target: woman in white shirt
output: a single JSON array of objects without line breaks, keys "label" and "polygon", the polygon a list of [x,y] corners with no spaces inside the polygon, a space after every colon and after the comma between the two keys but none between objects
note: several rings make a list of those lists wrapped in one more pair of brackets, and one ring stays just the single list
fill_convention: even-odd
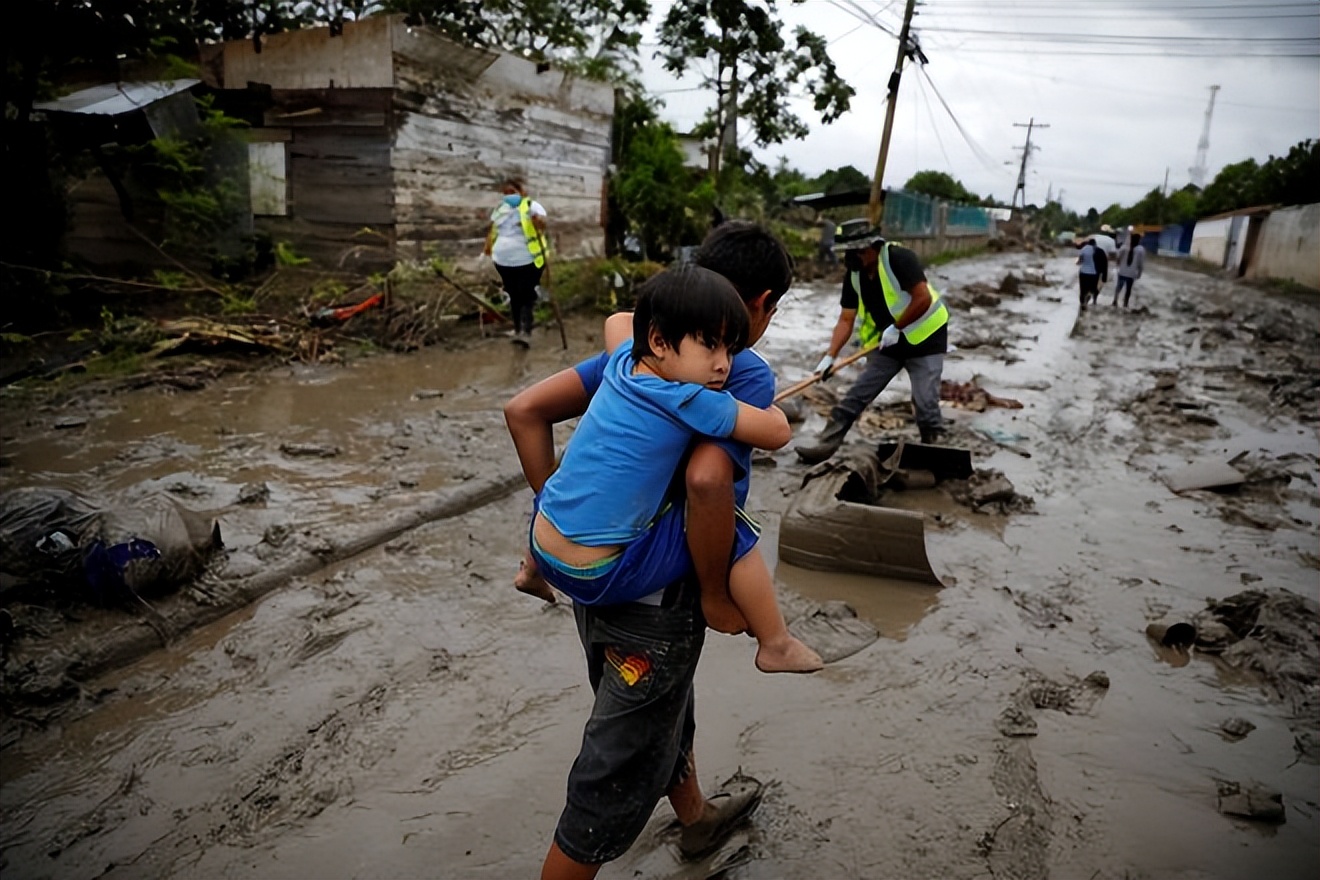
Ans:
[{"label": "woman in white shirt", "polygon": [[1128,244],[1119,250],[1116,260],[1118,269],[1115,293],[1112,305],[1117,307],[1119,294],[1123,292],[1123,307],[1127,309],[1135,280],[1141,277],[1144,267],[1145,248],[1141,244],[1141,234],[1131,233]]},{"label": "woman in white shirt", "polygon": [[504,198],[490,213],[491,224],[483,252],[492,260],[503,281],[503,286],[509,297],[514,328],[513,341],[525,346],[530,345],[534,306],[537,298],[537,288],[544,269],[546,248],[545,223],[547,214],[543,206],[526,196],[525,182],[518,178],[509,178],[500,186]]}]

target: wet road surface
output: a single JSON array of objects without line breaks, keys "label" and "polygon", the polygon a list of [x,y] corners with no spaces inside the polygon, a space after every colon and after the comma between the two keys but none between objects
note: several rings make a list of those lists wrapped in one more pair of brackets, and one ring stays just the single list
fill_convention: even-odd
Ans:
[{"label": "wet road surface", "polygon": [[[809,678],[756,673],[751,639],[710,634],[698,677],[698,772],[708,790],[739,769],[774,784],[751,826],[734,839],[752,856],[731,878],[1124,878],[1311,877],[1320,862],[1320,770],[1297,755],[1293,739],[1313,727],[1254,680],[1201,653],[1180,667],[1167,662],[1143,633],[1150,619],[1192,613],[1251,584],[1318,596],[1316,402],[1288,406],[1245,372],[1316,372],[1317,304],[1279,301],[1305,331],[1291,344],[1270,343],[1213,311],[1258,292],[1160,264],[1136,285],[1137,315],[1104,306],[1078,318],[1072,263],[1063,257],[1005,254],[941,266],[931,278],[955,303],[946,376],[1023,402],[1023,410],[946,411],[960,440],[982,427],[1018,435],[1032,457],[974,442],[975,466],[997,468],[1036,503],[1034,515],[977,515],[931,492],[927,542],[944,590],[783,568],[780,589],[848,601],[882,631],[877,643]],[[10,717],[0,777],[0,866],[6,877],[534,877],[554,826],[590,700],[571,614],[520,595],[508,585],[520,553],[531,495],[524,490],[458,517],[432,523],[289,585],[125,668],[84,684],[84,700],[43,727]],[[60,485],[123,503],[165,490],[192,508],[219,510],[234,572],[260,570],[290,545],[307,546],[473,481],[517,470],[498,408],[511,392],[592,350],[596,321],[573,321],[568,354],[545,332],[528,354],[493,339],[462,350],[376,357],[344,367],[289,368],[221,379],[200,392],[170,395],[158,389],[81,399],[7,420],[2,486]],[[835,289],[822,285],[794,290],[760,347],[785,384],[805,375],[821,354],[837,310]],[[1244,463],[1286,469],[1292,480],[1254,484],[1236,496],[1170,493],[1160,477],[1190,462],[1245,454]],[[703,868],[678,862],[664,804],[635,849],[601,877],[701,877]],[[756,468],[752,508],[767,525],[763,542],[772,557],[777,523],[805,470],[787,449]],[[1278,827],[1227,818],[1216,811],[1216,781],[1260,782],[1282,793],[1289,821]],[[1041,264],[1049,281],[995,306],[966,308],[960,290]],[[1035,736],[1004,736],[1002,714],[1043,681],[1089,697],[1034,709]],[[1151,392],[1161,371],[1176,371],[1176,393],[1218,424],[1187,420]],[[801,435],[815,431],[847,372],[818,393]],[[272,489],[265,505],[236,506],[239,487],[260,480]],[[340,448],[331,458],[292,457],[279,450],[291,442]],[[1245,740],[1226,740],[1218,727],[1235,715],[1257,725]],[[76,434],[49,427],[68,414],[89,419]],[[901,376],[879,402],[902,402],[908,390]],[[1108,691],[1087,690],[1080,680],[1102,670]],[[273,543],[271,529],[288,527],[291,544]],[[849,439],[873,443],[863,424]]]}]

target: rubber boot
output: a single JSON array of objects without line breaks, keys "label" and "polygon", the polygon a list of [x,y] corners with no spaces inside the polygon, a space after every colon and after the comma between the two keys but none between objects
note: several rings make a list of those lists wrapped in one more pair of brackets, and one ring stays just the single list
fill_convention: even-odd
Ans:
[{"label": "rubber boot", "polygon": [[814,444],[796,446],[795,450],[800,459],[807,464],[815,464],[827,460],[838,450],[851,426],[853,420],[847,419],[841,419],[832,414],[829,421],[817,437]]},{"label": "rubber boot", "polygon": [[919,426],[919,430],[922,443],[928,445],[939,445],[947,432],[941,427],[931,427]]}]

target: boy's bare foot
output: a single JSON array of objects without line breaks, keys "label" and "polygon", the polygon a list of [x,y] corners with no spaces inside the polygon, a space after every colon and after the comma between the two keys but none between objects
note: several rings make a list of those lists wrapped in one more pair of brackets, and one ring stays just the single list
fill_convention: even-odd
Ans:
[{"label": "boy's bare foot", "polygon": [[518,590],[541,599],[549,604],[556,604],[557,600],[551,587],[540,575],[535,563],[528,558],[524,558],[520,563],[519,570],[514,580],[514,585]]},{"label": "boy's bare foot", "polygon": [[716,599],[707,597],[704,591],[701,597],[702,611],[708,626],[715,631],[727,634],[739,634],[747,631],[748,627],[747,621],[735,604],[726,595]]},{"label": "boy's bare foot", "polygon": [[808,673],[820,670],[824,664],[819,654],[795,637],[789,636],[786,639],[773,645],[761,644],[756,655],[755,664],[760,671],[767,673],[787,672],[792,673]]}]

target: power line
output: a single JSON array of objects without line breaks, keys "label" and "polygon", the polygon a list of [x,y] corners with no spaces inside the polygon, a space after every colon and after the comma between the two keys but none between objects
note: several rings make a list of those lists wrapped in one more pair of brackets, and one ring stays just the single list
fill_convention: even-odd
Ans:
[{"label": "power line", "polygon": [[[1127,4],[1106,4],[1106,12],[1129,11],[1145,13],[1155,11],[1177,11],[1252,10],[1298,8],[1310,9],[1317,5],[1313,2],[1196,4],[1146,3],[1135,2]],[[952,11],[971,9],[982,9],[999,13],[1004,7],[1000,1],[988,2],[984,0],[938,0],[922,3],[921,15],[944,9]],[[1077,8],[1074,3],[1055,0],[1015,0],[1011,9],[1024,11],[1055,10],[1076,14]]]},{"label": "power line", "polygon": [[1133,35],[1015,31],[936,27],[921,27],[921,33],[933,33],[1005,37],[1016,39],[1037,39],[1062,42],[1114,42],[1118,43],[1147,42],[1215,42],[1251,43],[1266,42],[1320,42],[1320,35],[1299,37],[1208,37],[1145,35]]},{"label": "power line", "polygon": [[919,75],[923,76],[927,82],[954,124],[956,129],[981,163],[989,170],[999,172],[993,160],[986,151],[975,142],[963,127],[949,105],[940,92],[923,65],[917,68]]},{"label": "power line", "polygon": [[[1261,13],[1205,16],[1201,15],[1193,16],[1180,15],[1176,13],[1164,14],[1143,12],[1138,22],[1142,23],[1153,20],[1184,22],[1190,23],[1241,20],[1286,20],[1309,19],[1320,17],[1320,5],[1313,13],[1287,13],[1266,15]],[[1031,11],[1032,19],[1051,18],[1062,18],[1075,21],[1077,16],[1076,12],[1061,12],[1057,13]],[[950,10],[949,14],[963,18],[967,17],[969,13]],[[927,12],[927,19],[932,16]],[[992,17],[987,13],[987,17]]]},{"label": "power line", "polygon": [[[1143,57],[1194,58],[1320,58],[1320,50],[1313,52],[1229,52],[1210,50],[1177,52],[1153,50],[1149,51],[1117,52],[1059,49],[1032,49],[1033,55],[1051,55],[1130,58]],[[1000,48],[972,48],[962,47],[958,51],[965,54],[991,54],[1000,55],[1010,50]]]}]

